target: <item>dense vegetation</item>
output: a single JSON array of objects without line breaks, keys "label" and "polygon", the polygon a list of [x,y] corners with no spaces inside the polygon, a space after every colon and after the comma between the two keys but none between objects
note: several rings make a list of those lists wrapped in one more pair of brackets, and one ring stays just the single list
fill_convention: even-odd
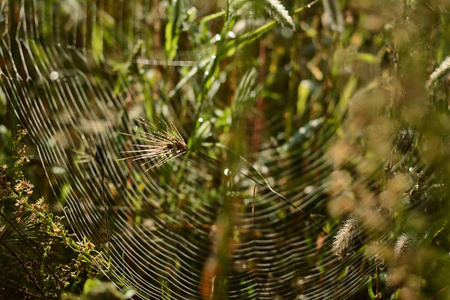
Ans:
[{"label": "dense vegetation", "polygon": [[449,299],[450,254],[449,201],[450,151],[450,4],[445,1],[324,0],[320,1],[236,0],[219,1],[155,0],[116,1],[23,1],[9,0],[0,2],[0,267],[0,299],[126,299],[131,298],[182,299]]}]

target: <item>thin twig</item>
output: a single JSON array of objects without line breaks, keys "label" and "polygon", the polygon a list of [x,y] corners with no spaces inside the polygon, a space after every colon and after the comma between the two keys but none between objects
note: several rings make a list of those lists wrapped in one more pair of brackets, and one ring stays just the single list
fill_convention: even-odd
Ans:
[{"label": "thin twig", "polygon": [[[30,297],[32,297],[32,299],[47,299],[49,298],[42,297],[38,295],[34,294],[28,292],[15,287],[11,285],[7,284],[3,282],[2,285],[7,288],[16,292],[18,292]],[[1,280],[5,280],[3,277]]]},{"label": "thin twig", "polygon": [[0,239],[0,244],[8,250],[11,254],[13,256],[17,259],[22,266],[24,270],[25,270],[33,284],[34,284],[41,295],[46,299],[47,299],[43,291],[36,281],[35,279],[29,271],[24,263],[17,254],[2,241]]},{"label": "thin twig", "polygon": [[445,287],[440,290],[430,298],[430,300],[435,299],[446,290],[448,289],[449,285],[446,285]]},{"label": "thin twig", "polygon": [[[190,151],[196,154],[205,158],[213,161],[227,167],[227,168],[231,168],[229,165],[221,161],[204,154],[200,152],[195,150],[190,149],[187,151]],[[251,180],[257,184],[261,186],[264,186],[264,184],[260,182],[251,176],[246,174],[241,171],[238,171],[240,174]]]},{"label": "thin twig", "polygon": [[251,224],[252,228],[254,224],[254,220],[255,206],[255,196],[256,192],[257,184],[255,184],[253,189],[252,202],[252,220]]},{"label": "thin twig", "polygon": [[[240,155],[236,153],[229,148],[223,145],[222,146],[226,149],[231,151],[235,154],[239,156],[239,158],[251,167],[258,175],[264,182],[264,184],[259,181],[251,176],[240,171],[237,171],[247,178],[259,185],[267,187],[271,192],[303,214],[311,221],[313,225],[320,229],[325,235],[329,235],[317,224],[316,224],[309,214],[308,214],[302,209],[290,201],[285,197],[273,189],[269,183],[263,175],[255,168],[253,166],[250,162]],[[227,164],[219,160],[213,158],[200,152],[190,149],[187,150],[206,158],[207,158],[227,167],[227,168],[231,168]]]},{"label": "thin twig", "polygon": [[110,257],[110,239],[109,220],[109,214],[108,205],[106,199],[105,191],[104,174],[104,169],[102,165],[101,167],[102,187],[102,196],[103,202],[105,209],[105,219],[106,227],[107,239],[108,257]]},{"label": "thin twig", "polygon": [[104,213],[106,226],[107,242],[107,255],[109,259],[110,257],[110,239],[109,220],[109,216],[108,205],[106,200],[106,196],[104,178],[105,177],[104,164],[106,161],[106,154],[102,146],[98,145],[96,145],[96,150],[95,159],[98,164],[100,167],[101,175],[102,195],[102,199],[105,211]]}]

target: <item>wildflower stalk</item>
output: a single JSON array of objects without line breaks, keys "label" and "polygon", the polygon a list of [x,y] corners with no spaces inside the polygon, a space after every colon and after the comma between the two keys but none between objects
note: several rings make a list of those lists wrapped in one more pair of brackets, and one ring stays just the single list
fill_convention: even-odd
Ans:
[{"label": "wildflower stalk", "polygon": [[[26,201],[22,204],[24,204],[27,212],[30,212],[34,214],[40,219],[41,219],[41,223],[49,223],[45,227],[44,231],[51,232],[56,230],[61,232],[55,236],[62,240],[62,244],[68,247],[78,254],[82,254],[89,264],[94,264],[95,258],[93,258],[89,251],[84,251],[82,247],[70,237],[68,233],[60,223],[53,220],[52,214],[45,209],[36,209],[34,204],[30,204]],[[95,255],[98,256],[98,254]]]}]

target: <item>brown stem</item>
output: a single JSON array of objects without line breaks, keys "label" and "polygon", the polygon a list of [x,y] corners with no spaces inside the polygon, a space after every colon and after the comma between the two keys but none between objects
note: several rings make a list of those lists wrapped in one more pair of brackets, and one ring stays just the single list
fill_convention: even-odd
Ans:
[{"label": "brown stem", "polygon": [[[258,152],[261,136],[263,118],[264,110],[264,100],[262,96],[259,96],[257,103],[257,115],[255,119],[254,125],[253,144],[253,151],[254,153]],[[264,77],[267,58],[266,50],[266,40],[262,39],[260,42],[259,55],[259,66],[260,64],[259,73],[259,84],[263,85],[265,80],[265,75]]]},{"label": "brown stem", "polygon": [[43,291],[36,281],[32,275],[29,271],[24,263],[17,254],[2,241],[0,239],[0,244],[8,250],[12,256],[14,256],[19,262],[28,275],[33,284],[34,284],[41,295],[46,299],[47,299]]},{"label": "brown stem", "polygon": [[[11,285],[7,284],[3,282],[2,285],[8,289],[12,290],[16,292],[18,292],[24,295],[31,297],[31,299],[48,299],[43,297],[42,297],[38,295],[33,294],[15,287]],[[0,280],[4,281],[5,279],[3,278]]]},{"label": "brown stem", "polygon": [[107,251],[108,259],[110,256],[110,239],[109,220],[109,216],[108,205],[106,199],[105,191],[104,174],[104,170],[103,165],[100,165],[101,170],[102,184],[102,198],[105,209],[105,214],[104,212],[105,218],[106,227],[107,239],[107,245],[108,253]]},{"label": "brown stem", "polygon": [[435,299],[446,290],[448,289],[449,285],[446,285],[445,287],[440,290],[430,298],[430,300]]},{"label": "brown stem", "polygon": [[107,158],[107,154],[103,146],[101,145],[96,145],[96,147],[95,160],[100,168],[101,176],[102,195],[102,199],[104,207],[104,213],[106,226],[107,242],[107,251],[108,259],[110,256],[110,239],[109,220],[108,205],[106,199],[105,186],[104,177],[105,179],[104,162],[105,164]]}]

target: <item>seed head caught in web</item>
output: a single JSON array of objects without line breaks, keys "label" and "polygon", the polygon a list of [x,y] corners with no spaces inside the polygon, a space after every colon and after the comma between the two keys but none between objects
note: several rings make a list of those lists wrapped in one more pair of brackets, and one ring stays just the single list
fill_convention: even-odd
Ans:
[{"label": "seed head caught in web", "polygon": [[350,217],[349,219],[345,221],[338,231],[334,237],[334,240],[332,244],[332,252],[337,256],[343,258],[351,249],[355,241],[360,234],[361,230],[361,222],[358,218],[354,217]]},{"label": "seed head caught in web", "polygon": [[132,145],[134,150],[123,151],[123,153],[130,156],[120,159],[123,160],[130,159],[133,161],[142,161],[141,166],[148,166],[145,170],[146,172],[151,169],[159,167],[167,162],[185,154],[188,150],[187,144],[173,123],[167,123],[163,121],[162,124],[164,129],[159,130],[150,124],[140,120],[137,121],[144,125],[144,131],[134,135],[123,133],[122,134],[130,137],[139,142]]},{"label": "seed head caught in web", "polygon": [[413,249],[415,245],[416,240],[415,237],[409,234],[403,233],[397,239],[394,248],[394,259],[396,264],[401,264],[405,263],[409,255],[411,255],[414,249]]}]

